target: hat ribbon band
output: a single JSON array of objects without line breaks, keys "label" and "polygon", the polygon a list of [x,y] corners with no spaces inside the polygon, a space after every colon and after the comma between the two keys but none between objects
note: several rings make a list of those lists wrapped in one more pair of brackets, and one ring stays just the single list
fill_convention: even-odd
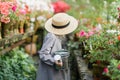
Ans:
[{"label": "hat ribbon band", "polygon": [[70,23],[69,21],[66,25],[61,26],[57,26],[53,24],[52,25],[53,27],[59,29],[67,27]]}]

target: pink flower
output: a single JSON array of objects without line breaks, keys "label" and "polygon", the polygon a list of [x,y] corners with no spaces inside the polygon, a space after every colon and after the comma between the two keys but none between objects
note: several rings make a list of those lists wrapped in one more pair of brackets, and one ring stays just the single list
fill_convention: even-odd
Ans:
[{"label": "pink flower", "polygon": [[86,36],[88,34],[83,30],[81,30],[79,34],[80,37]]},{"label": "pink flower", "polygon": [[27,14],[29,14],[31,12],[28,5],[25,5],[25,9]]},{"label": "pink flower", "polygon": [[2,16],[1,18],[1,22],[7,23],[6,24],[10,22],[10,18],[6,16]]},{"label": "pink flower", "polygon": [[13,11],[15,12],[17,8],[17,6],[15,5],[13,5],[12,8]]},{"label": "pink flower", "polygon": [[120,11],[120,7],[116,8],[119,10],[117,11]]},{"label": "pink flower", "polygon": [[24,9],[20,9],[20,13],[25,15],[26,14],[26,10]]},{"label": "pink flower", "polygon": [[1,14],[5,15],[6,16],[10,15],[9,14],[9,10],[5,8],[2,8],[1,10]]},{"label": "pink flower", "polygon": [[8,16],[12,7],[13,3],[11,2],[1,2],[0,5],[0,10],[1,14],[6,15],[4,16]]},{"label": "pink flower", "polygon": [[89,37],[93,35],[95,33],[93,31],[89,31],[88,34]]},{"label": "pink flower", "polygon": [[104,73],[108,73],[108,71],[109,71],[107,67],[105,67],[103,71]]}]

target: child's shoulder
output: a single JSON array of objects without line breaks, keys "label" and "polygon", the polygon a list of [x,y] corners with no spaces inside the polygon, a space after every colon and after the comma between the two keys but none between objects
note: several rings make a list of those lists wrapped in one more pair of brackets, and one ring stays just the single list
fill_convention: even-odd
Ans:
[{"label": "child's shoulder", "polygon": [[51,33],[47,33],[46,37],[55,37],[55,34]]}]

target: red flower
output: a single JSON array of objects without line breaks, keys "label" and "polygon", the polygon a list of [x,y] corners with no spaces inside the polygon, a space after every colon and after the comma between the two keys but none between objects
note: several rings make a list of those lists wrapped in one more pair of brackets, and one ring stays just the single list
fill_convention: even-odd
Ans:
[{"label": "red flower", "polygon": [[53,5],[52,3],[54,10],[55,13],[64,12],[68,11],[70,8],[70,6],[66,3],[63,1],[56,1],[58,2],[54,2]]},{"label": "red flower", "polygon": [[120,69],[120,65],[119,63],[117,67],[118,69],[119,71]]},{"label": "red flower", "polygon": [[118,35],[118,39],[120,42],[120,35]]},{"label": "red flower", "polygon": [[108,71],[108,68],[105,67],[103,72],[106,73],[108,73],[109,69]]}]

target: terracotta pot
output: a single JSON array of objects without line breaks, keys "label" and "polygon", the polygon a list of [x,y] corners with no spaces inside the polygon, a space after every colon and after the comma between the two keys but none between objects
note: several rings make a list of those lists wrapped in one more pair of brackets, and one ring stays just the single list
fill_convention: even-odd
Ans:
[{"label": "terracotta pot", "polygon": [[19,33],[23,34],[24,32],[24,28],[20,27],[22,28],[19,28]]},{"label": "terracotta pot", "polygon": [[19,33],[23,34],[24,32],[24,21],[20,21],[19,26]]},{"label": "terracotta pot", "polygon": [[35,43],[29,43],[31,44],[27,44],[25,47],[25,51],[29,54],[33,55],[36,54],[37,50],[36,45]]}]

